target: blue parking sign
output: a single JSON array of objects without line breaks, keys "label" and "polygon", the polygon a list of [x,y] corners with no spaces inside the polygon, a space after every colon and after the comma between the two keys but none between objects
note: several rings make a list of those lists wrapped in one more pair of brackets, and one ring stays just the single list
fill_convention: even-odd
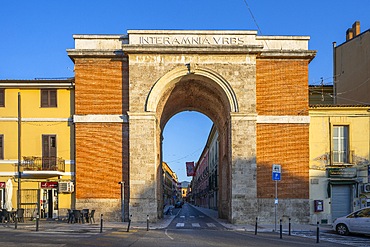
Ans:
[{"label": "blue parking sign", "polygon": [[281,179],[281,173],[279,172],[273,172],[272,175],[272,180],[275,181],[280,181]]}]

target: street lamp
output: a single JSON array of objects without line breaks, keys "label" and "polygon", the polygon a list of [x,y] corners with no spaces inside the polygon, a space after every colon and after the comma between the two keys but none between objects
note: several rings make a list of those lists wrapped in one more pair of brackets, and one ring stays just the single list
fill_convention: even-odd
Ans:
[{"label": "street lamp", "polygon": [[21,208],[20,207],[21,201],[21,172],[20,168],[21,164],[21,95],[19,91],[18,94],[18,162],[17,166],[18,178],[18,182],[17,201],[17,209]]}]

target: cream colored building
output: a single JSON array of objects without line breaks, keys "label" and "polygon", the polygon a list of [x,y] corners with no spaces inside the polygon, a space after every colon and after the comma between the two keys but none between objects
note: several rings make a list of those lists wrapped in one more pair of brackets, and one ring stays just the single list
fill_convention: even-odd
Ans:
[{"label": "cream colored building", "polygon": [[[0,172],[0,184],[5,184],[10,178],[13,187],[12,200],[12,208],[25,208],[25,217],[35,217],[38,201],[41,208],[40,212],[41,217],[48,218],[66,217],[67,209],[73,208],[74,174],[74,135],[71,117],[74,110],[74,79],[64,79],[62,80],[0,80]],[[6,186],[0,186],[1,209],[5,207]],[[18,195],[19,184],[21,189]]]},{"label": "cream colored building", "polygon": [[370,145],[370,105],[358,106],[320,105],[322,106],[311,106],[309,111],[310,119],[310,132],[309,136],[310,148],[310,207],[311,223],[331,223],[335,218],[346,215],[354,210],[370,205],[370,165],[369,161]]}]

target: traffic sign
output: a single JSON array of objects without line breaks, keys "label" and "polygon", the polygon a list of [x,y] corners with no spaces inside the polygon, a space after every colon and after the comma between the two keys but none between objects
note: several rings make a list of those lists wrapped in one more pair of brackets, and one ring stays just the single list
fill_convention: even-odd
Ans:
[{"label": "traffic sign", "polygon": [[275,172],[273,172],[272,175],[272,180],[276,181],[280,181],[281,179],[281,173]]},{"label": "traffic sign", "polygon": [[281,165],[273,164],[272,167],[272,171],[274,172],[281,173]]},{"label": "traffic sign", "polygon": [[272,167],[272,180],[275,181],[280,181],[281,179],[281,165],[273,164]]}]

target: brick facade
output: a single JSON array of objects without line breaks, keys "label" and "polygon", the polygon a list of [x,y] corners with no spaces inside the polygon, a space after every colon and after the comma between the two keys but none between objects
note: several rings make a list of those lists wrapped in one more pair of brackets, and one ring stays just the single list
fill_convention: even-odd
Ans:
[{"label": "brick facade", "polygon": [[[76,168],[76,207],[88,207],[97,209],[97,213],[103,213],[111,219],[118,220],[121,216],[117,213],[112,212],[120,211],[121,185],[117,183],[123,181],[128,181],[128,123],[104,123],[87,122],[83,123],[75,123]],[[96,114],[111,115],[125,115],[128,108],[128,92],[127,75],[128,67],[124,60],[120,59],[104,58],[75,58],[75,77],[78,82],[75,86],[75,111],[76,115],[92,115]],[[124,197],[128,198],[130,192],[125,188],[125,193]],[[129,187],[127,182],[124,187]],[[128,212],[128,205],[126,209]]]},{"label": "brick facade", "polygon": [[[309,124],[293,124],[282,123],[278,124],[257,124],[257,163],[258,167],[257,176],[258,187],[257,192],[258,197],[263,198],[271,198],[275,197],[272,178],[272,164],[280,164],[282,167],[282,179],[279,183],[279,197],[284,198],[302,198],[307,199],[309,195],[308,179],[309,151]],[[257,111],[259,115],[282,116],[296,115],[297,116],[308,115],[308,64],[307,60],[277,60],[263,59],[257,61],[257,85],[256,89],[257,99]]]}]

